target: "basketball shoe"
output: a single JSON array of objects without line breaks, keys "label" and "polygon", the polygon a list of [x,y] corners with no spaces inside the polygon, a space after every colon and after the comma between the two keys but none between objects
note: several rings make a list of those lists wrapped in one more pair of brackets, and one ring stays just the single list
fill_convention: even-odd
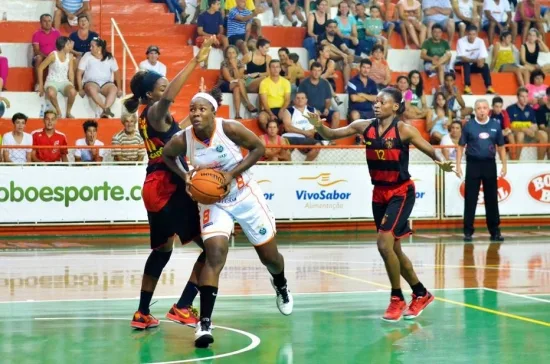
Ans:
[{"label": "basketball shoe", "polygon": [[177,308],[175,303],[166,315],[166,318],[174,322],[178,323],[192,327],[196,327],[199,321],[200,321],[197,310],[191,306],[187,308]]},{"label": "basketball shoe", "polygon": [[212,332],[211,322],[209,318],[204,318],[196,325],[195,338],[195,347],[200,348],[206,348],[215,341],[213,337]]},{"label": "basketball shoe", "polygon": [[133,318],[131,322],[131,327],[135,329],[143,330],[159,326],[159,322],[155,317],[150,314],[145,315],[138,310],[134,313]]},{"label": "basketball shoe", "polygon": [[430,292],[426,291],[426,294],[423,296],[416,296],[413,292],[412,299],[410,303],[408,308],[404,314],[404,319],[410,320],[415,318],[419,316],[423,311],[435,298]]},{"label": "basketball shoe", "polygon": [[276,303],[279,310],[283,315],[287,316],[291,314],[293,310],[293,297],[286,284],[284,287],[276,287],[272,278],[271,279],[271,283],[277,295],[276,299]]},{"label": "basketball shoe", "polygon": [[382,320],[389,322],[396,322],[400,320],[403,313],[407,308],[406,302],[398,297],[396,296],[392,296],[388,307],[383,317],[382,316]]}]

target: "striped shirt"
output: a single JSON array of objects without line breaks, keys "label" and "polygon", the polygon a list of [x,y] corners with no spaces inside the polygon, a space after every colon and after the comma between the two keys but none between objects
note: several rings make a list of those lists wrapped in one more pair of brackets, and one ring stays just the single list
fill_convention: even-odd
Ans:
[{"label": "striped shirt", "polygon": [[228,15],[227,28],[227,36],[230,37],[236,35],[242,35],[246,34],[246,25],[252,21],[252,18],[245,22],[243,22],[236,20],[236,16],[246,17],[253,13],[249,10],[246,9],[240,10],[237,6],[230,11]]},{"label": "striped shirt", "polygon": [[77,12],[79,9],[83,7],[83,3],[85,2],[89,2],[91,0],[61,0],[61,4],[64,9],[69,12],[73,14]]},{"label": "striped shirt", "polygon": [[145,155],[144,143],[142,138],[137,131],[130,135],[126,134],[124,130],[122,130],[114,135],[112,139],[112,145],[140,145],[143,147],[139,149],[113,149],[111,153],[113,157],[118,156],[120,161],[137,161],[139,157],[143,158]]}]

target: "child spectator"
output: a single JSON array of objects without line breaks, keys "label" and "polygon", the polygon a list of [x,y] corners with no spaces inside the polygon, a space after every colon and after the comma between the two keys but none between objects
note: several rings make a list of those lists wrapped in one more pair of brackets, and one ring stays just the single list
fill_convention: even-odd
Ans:
[{"label": "child spectator", "polygon": [[285,146],[289,145],[288,141],[284,138],[279,135],[279,129],[277,121],[273,120],[269,120],[266,127],[268,131],[260,139],[264,146],[273,146],[265,149],[263,160],[268,161],[291,161],[290,150],[286,148],[275,147],[278,146]]},{"label": "child spectator", "polygon": [[427,119],[427,129],[429,130],[431,139],[431,143],[435,145],[439,145],[441,141],[442,137],[448,134],[448,128],[452,119],[452,116],[447,103],[445,97],[442,92],[436,92],[433,99],[433,103],[432,108],[433,108],[432,117]]},{"label": "child spectator", "polygon": [[[510,118],[507,111],[503,106],[503,99],[499,96],[495,96],[492,101],[492,109],[489,114],[490,118],[497,120],[500,124],[506,144],[515,144],[515,138],[512,132],[510,122]],[[510,159],[516,159],[516,152],[515,148],[510,148]]]},{"label": "child spectator", "polygon": [[58,132],[55,128],[57,120],[57,114],[55,110],[46,110],[43,119],[45,128],[36,130],[32,134],[33,139],[32,144],[34,146],[55,146],[59,148],[51,149],[33,148],[31,155],[31,162],[68,162],[66,145],[67,146],[65,134]]},{"label": "child spectator", "polygon": [[[217,37],[214,43],[214,46],[224,49],[229,45],[228,40],[224,33],[223,18],[220,9],[221,4],[219,0],[208,0],[209,8],[198,16],[197,27],[197,32],[198,36],[195,42],[196,46],[200,48],[206,38],[213,36]],[[208,60],[206,60],[205,65],[207,64]]]},{"label": "child spectator", "polygon": [[[32,40],[33,54],[32,66],[34,67],[36,72],[38,72],[38,68],[43,61],[45,60],[50,53],[56,50],[56,39],[61,36],[60,32],[52,27],[52,18],[50,14],[44,14],[40,16],[40,22],[41,28],[33,34]],[[35,91],[38,91],[38,84],[36,82]],[[36,74],[36,79],[38,82],[38,74]]]},{"label": "child spectator", "polygon": [[[85,138],[77,139],[75,145],[78,146],[102,146],[104,145],[101,141],[97,140],[97,133],[98,123],[93,120],[88,120],[83,123],[83,127],[85,135]],[[106,149],[86,148],[79,148],[74,151],[75,162],[102,162],[106,153]]]},{"label": "child spectator", "polygon": [[163,63],[158,60],[160,55],[160,48],[154,45],[151,45],[147,48],[146,53],[147,59],[142,61],[139,65],[139,68],[143,70],[147,70],[155,72],[166,78],[167,68]]},{"label": "child spectator", "polygon": [[379,91],[387,86],[391,81],[391,70],[388,63],[384,57],[384,50],[382,45],[378,44],[373,47],[372,54],[370,58],[372,65],[371,69],[369,73],[369,78],[373,80],[377,85]]},{"label": "child spectator", "polygon": [[380,10],[378,6],[370,6],[370,18],[367,18],[364,22],[364,29],[368,40],[370,38],[374,43],[382,45],[384,50],[384,56],[386,59],[388,50],[388,41],[382,34],[384,23],[381,17]]},{"label": "child spectator", "polygon": [[503,32],[500,36],[500,41],[493,45],[491,68],[492,72],[506,72],[515,74],[520,87],[524,87],[529,81],[529,70],[520,67],[516,60],[515,54],[519,53],[512,41],[512,36],[510,32]]},{"label": "child spectator", "polygon": [[[71,53],[72,42],[68,37],[61,36],[56,41],[56,45],[57,51],[53,51],[42,63],[38,69],[39,96],[42,97],[46,94],[46,98],[54,107],[58,115],[61,115],[61,110],[58,101],[58,92],[67,98],[66,113],[65,118],[75,118],[71,113],[71,110],[77,94],[74,84],[74,66],[73,57]],[[48,68],[48,74],[44,86],[43,76],[45,68]]]},{"label": "child spectator", "polygon": [[56,0],[56,8],[54,15],[54,26],[56,29],[60,29],[62,23],[66,23],[70,26],[73,27],[78,25],[78,20],[80,15],[88,16],[89,20],[91,16],[90,7],[90,0]]},{"label": "child spectator", "polygon": [[456,77],[454,72],[450,72],[445,74],[444,84],[440,86],[438,90],[444,94],[448,104],[449,110],[451,110],[454,119],[460,119],[468,115],[472,115],[473,109],[470,107],[466,107],[461,93],[455,85],[456,81]]},{"label": "child spectator", "polygon": [[121,121],[124,127],[122,130],[113,136],[111,144],[114,146],[128,146],[126,145],[141,146],[137,148],[112,149],[111,154],[116,162],[130,162],[143,161],[146,153],[144,147],[144,142],[136,128],[137,120],[137,115],[128,113],[123,111]]},{"label": "child spectator", "polygon": [[[540,130],[543,130],[550,134],[550,128],[549,130],[550,124],[550,86],[546,90],[546,95],[545,102],[537,111],[537,123]],[[550,153],[549,156],[550,158]]]},{"label": "child spectator", "polygon": [[[3,135],[2,142],[2,146],[27,146],[32,147],[33,141],[33,137],[29,134],[24,132],[27,120],[27,116],[21,113],[17,113],[13,115],[12,120],[14,126],[14,130]],[[31,148],[27,149],[4,148],[2,152],[4,164],[5,163],[23,164],[31,161]]]},{"label": "child spectator", "polygon": [[444,146],[448,147],[450,146],[454,146],[454,148],[442,148],[442,154],[446,161],[447,160],[456,161],[457,146],[461,137],[462,131],[462,123],[459,121],[452,121],[450,128],[450,132],[442,137],[440,144],[440,146]]},{"label": "child spectator", "polygon": [[532,106],[534,110],[538,110],[540,106],[545,104],[546,100],[545,101],[546,93],[548,86],[544,82],[545,78],[545,74],[540,70],[536,70],[531,73],[530,78],[530,83],[526,87],[528,91],[528,103]]}]

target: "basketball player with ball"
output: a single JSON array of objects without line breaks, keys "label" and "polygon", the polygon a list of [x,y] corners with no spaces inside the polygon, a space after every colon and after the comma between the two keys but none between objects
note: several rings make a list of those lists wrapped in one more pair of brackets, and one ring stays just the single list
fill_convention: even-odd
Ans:
[{"label": "basketball player with ball", "polygon": [[[200,92],[192,98],[190,106],[190,117],[191,125],[174,136],[163,148],[163,158],[166,165],[176,174],[186,181],[188,191],[199,204],[201,235],[203,240],[206,258],[199,277],[200,303],[200,322],[197,326],[195,336],[195,347],[206,347],[214,341],[211,330],[211,318],[218,290],[219,276],[225,264],[228,252],[229,238],[236,220],[249,240],[253,245],[260,259],[272,276],[271,282],[276,292],[276,301],[278,308],[283,315],[291,315],[293,307],[293,298],[287,287],[287,281],[284,274],[284,260],[277,248],[275,237],[276,232],[275,219],[269,208],[258,183],[253,179],[249,170],[264,154],[265,148],[258,137],[240,123],[233,120],[226,120],[216,117],[218,103],[210,94]],[[179,167],[177,162],[180,155],[187,155],[190,164],[198,170],[192,175]],[[241,152],[241,147],[249,150],[245,158]]]}]

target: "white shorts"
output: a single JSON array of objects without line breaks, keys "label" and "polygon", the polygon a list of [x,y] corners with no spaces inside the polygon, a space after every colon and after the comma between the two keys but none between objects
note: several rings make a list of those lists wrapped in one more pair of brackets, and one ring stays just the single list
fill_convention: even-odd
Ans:
[{"label": "white shorts", "polygon": [[268,206],[260,187],[256,181],[252,180],[248,184],[235,194],[230,195],[220,202],[210,205],[199,204],[200,213],[201,233],[203,241],[216,236],[224,236],[228,238],[233,230],[234,225],[234,221],[237,221],[250,242],[255,246],[257,246],[267,243],[273,239],[276,233],[276,229],[275,218]]}]

